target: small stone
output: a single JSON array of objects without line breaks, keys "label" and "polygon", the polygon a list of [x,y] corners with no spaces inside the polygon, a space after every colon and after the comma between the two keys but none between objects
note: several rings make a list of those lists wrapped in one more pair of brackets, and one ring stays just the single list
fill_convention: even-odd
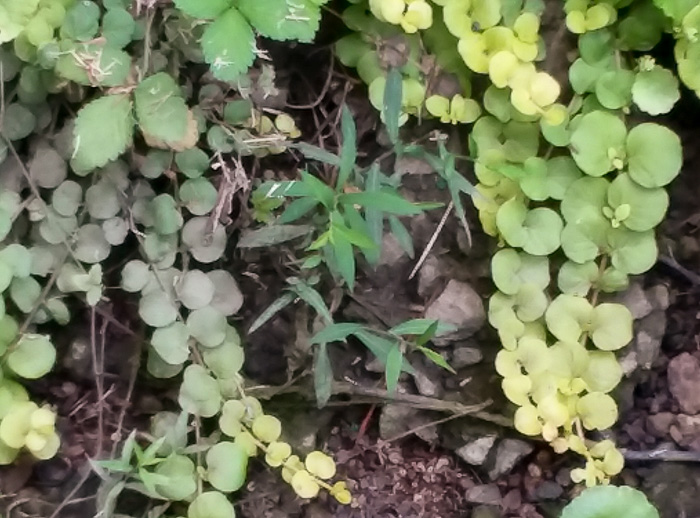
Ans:
[{"label": "small stone", "polygon": [[471,336],[483,326],[486,316],[482,299],[476,291],[467,283],[455,280],[451,280],[438,298],[432,302],[426,311],[425,318],[436,319],[444,323],[453,325],[458,329],[453,333],[438,337],[433,341],[437,345],[445,345],[450,342]]},{"label": "small stone", "polygon": [[429,297],[437,285],[441,278],[442,270],[438,258],[433,255],[429,255],[420,269],[418,276],[418,286],[417,290],[419,295],[425,298]]},{"label": "small stone", "polygon": [[693,415],[700,412],[700,382],[700,362],[693,356],[687,352],[674,357],[669,363],[667,373],[669,384],[669,389],[671,393],[677,401],[684,413]]},{"label": "small stone", "polygon": [[517,439],[504,439],[497,447],[493,465],[488,472],[489,477],[494,480],[511,471],[518,462],[533,451],[533,446],[529,443],[525,441]]},{"label": "small stone", "polygon": [[465,346],[456,348],[453,352],[451,365],[454,369],[458,369],[477,364],[483,360],[483,354],[478,348]]},{"label": "small stone", "polygon": [[646,429],[651,435],[657,438],[665,438],[668,436],[671,425],[675,419],[675,415],[669,412],[660,412],[660,413],[649,415],[646,420]]},{"label": "small stone", "polygon": [[[679,445],[694,451],[700,451],[700,416],[690,416],[681,414],[676,417],[676,424],[671,425],[672,432],[678,432],[671,434]],[[676,431],[672,429],[676,427]]]},{"label": "small stone", "polygon": [[370,355],[365,363],[365,368],[368,372],[377,373],[383,374],[386,370],[384,364],[374,355]]},{"label": "small stone", "polygon": [[670,305],[670,295],[668,286],[661,284],[657,284],[647,290],[647,297],[655,311],[665,311]]},{"label": "small stone", "polygon": [[561,485],[553,481],[545,480],[536,488],[535,493],[535,497],[539,500],[555,500],[560,497],[563,493],[563,489]]},{"label": "small stone", "polygon": [[484,484],[482,485],[478,485],[468,489],[465,495],[465,500],[470,503],[485,504],[490,504],[495,505],[500,503],[501,497],[499,487],[495,484]]},{"label": "small stone", "polygon": [[563,467],[557,471],[555,476],[555,480],[559,485],[563,487],[568,487],[574,483],[571,479],[571,468],[567,467]]},{"label": "small stone", "polygon": [[503,514],[501,512],[498,508],[494,506],[484,505],[480,505],[475,507],[471,515],[472,518],[502,518]]},{"label": "small stone", "polygon": [[629,309],[632,315],[635,320],[642,319],[653,311],[653,307],[640,283],[632,283],[626,290],[615,297],[615,301],[624,305]]},{"label": "small stone", "polygon": [[424,426],[434,421],[432,415],[406,405],[394,404],[388,404],[383,407],[381,413],[379,421],[379,427],[380,437],[385,440],[390,439],[414,429],[420,429],[416,432],[416,436],[427,442],[431,443],[437,441],[437,430],[436,426]]},{"label": "small stone", "polygon": [[455,450],[455,453],[466,462],[471,465],[479,466],[484,463],[496,440],[496,436],[488,436],[476,439]]},{"label": "small stone", "polygon": [[658,358],[663,338],[665,334],[667,321],[665,312],[660,310],[651,313],[639,322],[634,342],[634,348],[636,352],[636,358],[640,367],[644,369],[651,369],[652,365]]},{"label": "small stone", "polygon": [[428,397],[440,397],[443,392],[439,376],[432,375],[432,376],[421,367],[415,365],[413,376],[418,392],[422,395]]},{"label": "small stone", "polygon": [[394,235],[390,233],[384,233],[382,240],[382,249],[379,262],[379,265],[390,266],[395,266],[404,258],[409,258],[401,247],[398,241]]}]

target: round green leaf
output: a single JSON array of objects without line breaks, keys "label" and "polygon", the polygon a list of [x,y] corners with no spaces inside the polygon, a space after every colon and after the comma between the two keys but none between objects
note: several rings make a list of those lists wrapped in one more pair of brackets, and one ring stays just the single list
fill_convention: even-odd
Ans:
[{"label": "round green leaf", "polygon": [[215,207],[218,197],[218,193],[216,189],[208,179],[200,178],[191,179],[184,182],[180,188],[179,193],[180,200],[191,213],[197,216],[202,216],[209,213]]},{"label": "round green leaf", "polygon": [[113,246],[117,246],[123,244],[129,233],[129,227],[127,222],[124,218],[114,217],[106,220],[102,222],[101,227],[108,243]]},{"label": "round green leaf", "polygon": [[663,126],[652,123],[644,123],[632,128],[627,138],[627,152],[629,163],[629,173],[633,180],[644,187],[651,188],[664,186],[671,182],[680,172],[683,158],[680,138],[671,130]]},{"label": "round green leaf", "polygon": [[499,230],[508,244],[515,247],[521,247],[526,252],[532,255],[541,256],[549,255],[560,246],[560,236],[563,224],[558,214],[550,209],[541,207],[528,211],[524,204],[518,199],[514,198],[504,203],[499,209],[496,218],[497,225]]},{"label": "round green leaf", "polygon": [[208,276],[203,272],[199,270],[189,270],[181,279],[176,288],[176,292],[180,301],[189,309],[194,310],[203,308],[211,302],[215,291],[215,286]]},{"label": "round green leaf", "polygon": [[177,309],[168,294],[160,290],[154,290],[143,296],[139,302],[139,314],[144,322],[153,327],[164,327],[169,325],[177,320]]},{"label": "round green leaf", "polygon": [[15,346],[7,356],[6,361],[10,370],[20,377],[28,379],[37,379],[47,374],[52,368],[56,359],[56,351],[53,345],[47,336],[35,334],[23,334]]},{"label": "round green leaf", "polygon": [[153,215],[154,219],[154,227],[157,233],[161,235],[170,235],[175,233],[182,227],[183,219],[173,197],[167,194],[161,194],[151,200],[149,208]]},{"label": "round green leaf", "polygon": [[197,496],[188,508],[187,518],[235,518],[235,512],[233,506],[228,500],[225,495],[217,491],[207,491]]},{"label": "round green leaf", "polygon": [[83,194],[82,189],[79,184],[71,180],[63,181],[53,192],[51,200],[52,207],[60,216],[67,217],[75,216],[82,201]]},{"label": "round green leaf", "polygon": [[143,176],[150,179],[154,179],[160,177],[169,168],[172,161],[172,152],[164,150],[151,149],[146,156],[141,165],[139,170]]},{"label": "round green leaf", "polygon": [[225,230],[222,225],[217,225],[213,232],[210,232],[209,225],[209,218],[205,217],[196,217],[189,220],[184,226],[182,230],[182,242],[189,247],[194,258],[198,261],[204,263],[210,263],[215,261],[221,257],[225,250],[227,242],[227,238]]},{"label": "round green leaf", "polygon": [[631,70],[618,69],[610,70],[602,74],[596,83],[595,89],[596,95],[602,106],[609,109],[614,110],[622,108],[629,105],[632,99],[632,86],[635,79],[635,75]]},{"label": "round green leaf", "polygon": [[174,264],[177,255],[178,239],[178,234],[169,234],[165,235],[149,232],[146,235],[143,241],[143,250],[147,259],[160,269],[168,268]]},{"label": "round green leaf", "polygon": [[12,281],[13,277],[13,270],[11,265],[5,262],[0,260],[0,293],[4,292],[10,285]]},{"label": "round green leaf", "polygon": [[585,297],[588,293],[592,285],[598,277],[598,266],[595,262],[591,261],[580,264],[571,261],[567,261],[561,266],[558,276],[558,286],[561,292],[567,294]]},{"label": "round green leaf", "polygon": [[160,379],[167,379],[175,377],[183,370],[183,364],[176,365],[172,365],[164,361],[157,353],[153,347],[148,349],[147,365],[146,365],[148,373],[154,377]]},{"label": "round green leaf", "polygon": [[165,327],[161,327],[155,330],[151,339],[151,344],[163,360],[172,365],[178,365],[183,363],[189,358],[189,350],[188,341],[190,337],[188,328],[182,322],[175,322]]},{"label": "round green leaf", "polygon": [[629,216],[623,220],[622,224],[631,230],[641,232],[652,229],[663,221],[669,202],[669,196],[664,188],[645,188],[634,182],[628,174],[620,174],[612,183],[608,191],[608,202],[611,208],[616,209],[622,205],[628,205],[630,209]]},{"label": "round green leaf", "polygon": [[123,266],[121,274],[121,288],[129,292],[138,292],[144,288],[149,279],[149,268],[147,264],[139,260],[131,260]]},{"label": "round green leaf", "polygon": [[32,277],[25,277],[23,278],[14,278],[10,286],[10,296],[15,305],[25,314],[30,313],[39,301],[42,289],[40,284]]},{"label": "round green leaf", "polygon": [[88,224],[81,227],[77,232],[74,253],[76,258],[83,262],[91,264],[100,262],[104,260],[108,257],[111,250],[111,246],[105,237],[102,228],[95,224]]},{"label": "round green leaf", "polygon": [[650,70],[642,70],[637,73],[635,79],[632,89],[632,95],[634,103],[643,111],[652,115],[658,115],[670,112],[674,105],[680,98],[680,94],[678,80],[674,74],[669,70],[659,66],[655,66]]},{"label": "round green leaf", "polygon": [[623,159],[626,130],[625,123],[616,116],[606,112],[594,111],[581,117],[571,136],[571,147],[572,155],[577,164],[586,174],[597,177],[601,176],[614,169],[613,158]]},{"label": "round green leaf", "polygon": [[611,229],[608,234],[608,240],[610,251],[611,261],[614,267],[621,272],[634,275],[640,274],[649,270],[656,262],[658,254],[657,246],[653,230],[642,232],[634,232],[622,227],[615,229]]},{"label": "round green leaf", "polygon": [[215,379],[209,375],[205,369],[201,365],[192,364],[187,367],[184,372],[183,381],[180,390],[178,401],[183,410],[191,414],[198,415],[204,417],[211,417],[217,414],[221,406],[221,396],[218,385]]},{"label": "round green leaf", "polygon": [[243,295],[237,283],[231,274],[224,270],[214,270],[206,273],[214,285],[215,291],[210,305],[226,316],[230,316],[238,312],[242,306],[244,300]]},{"label": "round green leaf", "polygon": [[589,430],[604,430],[609,428],[616,422],[618,414],[617,406],[615,402],[609,395],[597,392],[593,392],[587,394],[579,399],[576,405],[577,412],[581,418],[585,428]]},{"label": "round green leaf", "polygon": [[186,176],[193,179],[201,176],[209,167],[209,156],[201,149],[196,147],[191,149],[180,152],[175,155],[175,162],[180,171]]},{"label": "round green leaf", "polygon": [[91,217],[99,220],[109,219],[118,215],[121,209],[120,200],[121,195],[117,190],[114,184],[108,181],[103,180],[93,185],[86,190],[85,197],[86,207]]},{"label": "round green leaf", "polygon": [[564,508],[561,518],[659,518],[658,512],[641,491],[627,486],[616,487],[616,486],[605,485],[585,489],[582,493]]},{"label": "round green leaf", "polygon": [[211,448],[207,453],[206,457],[208,482],[215,488],[225,493],[236,491],[244,485],[246,479],[248,462],[248,456],[246,451],[241,445],[226,441],[222,441]]},{"label": "round green leaf", "polygon": [[31,268],[31,256],[26,247],[16,243],[11,243],[0,250],[0,261],[11,266],[13,272],[13,276],[22,278],[30,276]]},{"label": "round green leaf", "polygon": [[609,393],[617,386],[622,378],[623,373],[622,368],[614,353],[603,351],[591,351],[588,353],[589,359],[588,369],[581,376],[587,386],[587,390],[594,392]]},{"label": "round green leaf", "polygon": [[67,12],[65,19],[61,29],[61,34],[65,37],[75,40],[82,41],[86,41],[91,39],[97,34],[99,27],[100,10],[97,4],[91,1],[83,1],[76,2]]},{"label": "round green leaf", "polygon": [[212,307],[208,306],[203,308],[192,311],[187,319],[187,326],[192,336],[204,347],[216,347],[222,344],[226,336],[228,325],[225,316],[219,311]]},{"label": "round green leaf", "polygon": [[26,107],[19,103],[13,103],[4,107],[4,111],[2,119],[2,134],[8,139],[12,141],[20,140],[30,135],[35,129],[37,122],[35,115]]},{"label": "round green leaf", "polygon": [[611,223],[601,217],[594,219],[584,220],[579,223],[569,223],[563,228],[561,236],[562,248],[567,258],[574,262],[582,264],[593,260],[601,253],[601,249],[607,244],[607,233]]},{"label": "round green leaf", "polygon": [[590,328],[590,333],[593,343],[600,349],[606,351],[612,351],[617,350],[625,346],[632,340],[633,334],[633,318],[628,308],[622,304],[610,303],[604,303],[595,307],[592,314]]},{"label": "round green leaf", "polygon": [[66,179],[67,173],[67,166],[66,162],[58,152],[47,142],[41,141],[36,147],[33,155],[28,165],[28,169],[31,177],[39,187],[52,189],[58,187]]},{"label": "round green leaf", "polygon": [[569,187],[582,176],[582,172],[576,165],[573,159],[568,156],[558,156],[547,161],[547,182],[548,196],[556,200],[562,200]]},{"label": "round green leaf", "polygon": [[195,466],[191,459],[184,455],[171,455],[162,462],[156,465],[155,473],[167,478],[167,482],[156,485],[156,490],[158,494],[167,499],[176,501],[189,499],[197,490],[197,476]]},{"label": "round green leaf", "polygon": [[69,238],[78,227],[78,222],[76,216],[62,217],[50,207],[45,218],[39,223],[39,235],[47,242],[54,245],[64,243]]},{"label": "round green leaf", "polygon": [[545,318],[549,331],[558,339],[565,342],[578,342],[582,334],[588,327],[593,311],[591,304],[583,297],[565,294],[561,294],[554,299],[549,306],[545,314]]},{"label": "round green leaf", "polygon": [[135,20],[129,12],[122,8],[114,8],[106,11],[102,20],[102,32],[107,41],[110,46],[121,49],[131,42],[135,32],[136,24]]},{"label": "round green leaf", "polygon": [[230,379],[237,375],[244,364],[244,351],[240,344],[240,337],[234,328],[230,326],[227,328],[226,337],[222,344],[214,348],[204,348],[201,350],[202,358],[209,369],[220,379]]},{"label": "round green leaf", "polygon": [[605,179],[601,178],[584,177],[572,183],[561,202],[561,212],[564,218],[567,223],[579,223],[587,221],[605,220],[602,209],[608,204],[607,195],[610,183]]},{"label": "round green leaf", "polygon": [[523,284],[531,284],[543,290],[548,286],[550,279],[548,258],[534,256],[511,249],[505,249],[496,253],[493,258],[491,267],[493,280],[499,290],[508,295],[515,295]]}]

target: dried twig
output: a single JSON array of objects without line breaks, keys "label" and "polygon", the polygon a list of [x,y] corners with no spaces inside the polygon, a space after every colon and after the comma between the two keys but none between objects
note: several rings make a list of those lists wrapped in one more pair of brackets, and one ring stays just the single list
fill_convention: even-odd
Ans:
[{"label": "dried twig", "polygon": [[408,278],[409,280],[413,278],[427,258],[429,254],[434,246],[436,241],[446,222],[449,215],[454,207],[454,204],[451,200],[443,215],[435,231],[431,237],[423,252]]},{"label": "dried twig", "polygon": [[653,450],[636,451],[624,449],[621,450],[625,459],[629,461],[642,462],[654,462],[658,461],[669,462],[700,462],[700,452],[692,451],[682,451],[665,448],[660,448]]}]

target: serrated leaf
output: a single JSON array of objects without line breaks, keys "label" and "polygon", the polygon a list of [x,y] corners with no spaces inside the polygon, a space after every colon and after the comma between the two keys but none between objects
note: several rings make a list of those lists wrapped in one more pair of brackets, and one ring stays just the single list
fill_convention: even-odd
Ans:
[{"label": "serrated leaf", "polygon": [[290,40],[296,40],[307,43],[312,41],[319,26],[321,16],[320,7],[309,0],[238,0],[237,5],[240,10],[260,34],[271,39],[283,41]]},{"label": "serrated leaf", "polygon": [[232,0],[175,0],[175,6],[186,14],[194,18],[201,19],[214,19],[231,7],[233,3]]},{"label": "serrated leaf", "polygon": [[161,72],[144,79],[137,87],[134,92],[134,102],[136,117],[139,125],[144,134],[163,142],[170,147],[175,146],[186,137],[188,130],[188,109],[183,98],[179,87],[175,81],[169,74]]},{"label": "serrated leaf", "polygon": [[115,94],[101,97],[87,104],[79,111],[75,122],[74,133],[74,152],[72,163],[77,172],[85,174],[105,165],[109,162],[116,159],[131,145],[133,133],[132,105],[129,96],[124,94]]},{"label": "serrated leaf", "polygon": [[239,11],[232,7],[221,15],[205,29],[201,42],[206,62],[209,64],[215,77],[224,81],[234,81],[251,66],[255,58],[255,36],[251,27]]}]

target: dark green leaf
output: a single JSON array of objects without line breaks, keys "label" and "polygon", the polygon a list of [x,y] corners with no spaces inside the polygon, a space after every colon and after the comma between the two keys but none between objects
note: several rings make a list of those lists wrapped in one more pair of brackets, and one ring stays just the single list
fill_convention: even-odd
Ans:
[{"label": "dark green leaf", "polygon": [[367,208],[371,208],[398,215],[416,215],[422,212],[421,208],[409,201],[396,194],[383,191],[378,192],[370,192],[348,193],[339,195],[338,200],[341,204],[358,205]]},{"label": "dark green leaf", "polygon": [[341,158],[319,147],[303,142],[297,142],[289,146],[299,150],[306,158],[319,161],[336,167],[340,166]]},{"label": "dark green leaf", "polygon": [[335,195],[334,191],[327,185],[317,178],[306,171],[302,171],[301,175],[302,177],[302,182],[309,190],[312,196],[325,206],[330,209],[332,208]]},{"label": "dark green leaf", "polygon": [[240,248],[253,248],[270,246],[289,241],[309,234],[314,228],[308,225],[271,225],[259,229],[247,232],[240,239],[237,246]]},{"label": "dark green leaf", "polygon": [[435,334],[437,335],[455,331],[455,326],[449,324],[445,324],[433,319],[413,319],[402,323],[390,329],[389,332],[398,335],[412,335],[421,336],[435,326]]},{"label": "dark green leaf", "polygon": [[280,311],[294,301],[295,295],[291,293],[284,293],[269,306],[251,325],[248,334],[252,334]]},{"label": "dark green leaf", "polygon": [[297,294],[301,299],[314,308],[317,313],[330,325],[333,321],[332,316],[321,295],[312,287],[304,281],[299,281],[299,282],[291,286],[290,290]]},{"label": "dark green leaf", "polygon": [[292,201],[279,218],[279,223],[290,223],[297,220],[305,215],[315,208],[319,202],[315,199],[308,196]]},{"label": "dark green leaf", "polygon": [[396,216],[390,215],[389,221],[391,232],[397,240],[402,249],[406,252],[409,257],[413,259],[415,254],[412,237],[406,228]]},{"label": "dark green leaf", "polygon": [[333,373],[331,364],[327,349],[327,344],[323,341],[316,349],[314,363],[314,385],[318,408],[323,408],[329,400],[332,393]]},{"label": "dark green leaf", "polygon": [[394,393],[400,376],[402,371],[403,355],[398,344],[394,344],[389,351],[387,356],[385,368],[386,385],[388,393]]},{"label": "dark green leaf", "polygon": [[340,275],[347,284],[348,288],[352,293],[354,289],[356,266],[352,245],[348,239],[342,234],[337,232],[337,227],[334,227],[334,233],[331,242],[337,268]]},{"label": "dark green leaf", "polygon": [[361,324],[353,323],[336,323],[328,325],[323,329],[314,335],[311,340],[311,344],[318,344],[339,341],[343,341],[350,335],[359,331],[365,327]]},{"label": "dark green leaf", "polygon": [[343,140],[340,156],[340,161],[338,173],[338,177],[336,187],[336,191],[340,192],[344,187],[354,167],[357,154],[357,142],[356,127],[351,113],[346,104],[343,104],[342,110],[341,129]]},{"label": "dark green leaf", "polygon": [[399,146],[399,121],[401,113],[403,79],[399,69],[393,67],[388,74],[385,87],[383,103],[383,112],[384,120],[390,140],[395,147]]},{"label": "dark green leaf", "polygon": [[[368,233],[372,240],[379,245],[374,249],[364,249],[363,253],[370,264],[376,265],[380,259],[382,238],[383,234],[383,224],[384,216],[381,210],[367,208],[365,211],[365,221]],[[365,182],[365,192],[376,192],[381,188],[379,165],[375,161],[369,169]]]},{"label": "dark green leaf", "polygon": [[417,348],[431,361],[437,365],[454,374],[456,374],[456,372],[446,361],[440,354],[432,350],[422,346]]},{"label": "dark green leaf", "polygon": [[[381,337],[376,334],[365,329],[364,329],[352,334],[356,337],[372,352],[383,365],[386,365],[389,352],[393,346],[397,344],[399,340],[393,339],[388,339]],[[416,372],[404,357],[403,361],[402,370],[405,372],[411,373]]]}]

